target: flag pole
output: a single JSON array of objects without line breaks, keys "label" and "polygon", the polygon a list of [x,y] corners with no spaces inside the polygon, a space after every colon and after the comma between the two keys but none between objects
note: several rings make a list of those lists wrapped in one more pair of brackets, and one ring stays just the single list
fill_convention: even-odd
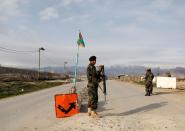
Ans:
[{"label": "flag pole", "polygon": [[79,46],[78,44],[78,48],[76,60],[75,71],[75,82],[74,80],[75,84],[74,87],[76,91],[76,87],[77,77],[77,70],[78,64],[79,52]]}]

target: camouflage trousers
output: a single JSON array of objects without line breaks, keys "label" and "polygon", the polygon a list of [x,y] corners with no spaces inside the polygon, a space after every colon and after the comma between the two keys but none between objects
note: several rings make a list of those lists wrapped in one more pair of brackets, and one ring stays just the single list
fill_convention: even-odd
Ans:
[{"label": "camouflage trousers", "polygon": [[151,93],[149,94],[153,93],[153,86],[152,82],[147,82],[145,85],[145,89],[146,93]]},{"label": "camouflage trousers", "polygon": [[88,90],[88,108],[90,108],[96,110],[98,106],[98,86],[87,86]]}]

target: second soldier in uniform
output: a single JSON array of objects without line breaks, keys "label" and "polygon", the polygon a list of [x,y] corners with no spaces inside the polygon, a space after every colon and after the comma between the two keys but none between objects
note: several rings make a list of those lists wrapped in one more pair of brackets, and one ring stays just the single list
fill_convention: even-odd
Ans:
[{"label": "second soldier in uniform", "polygon": [[145,96],[150,96],[153,92],[153,83],[152,82],[154,77],[153,73],[152,73],[150,68],[146,70],[145,81],[145,88],[146,92]]}]

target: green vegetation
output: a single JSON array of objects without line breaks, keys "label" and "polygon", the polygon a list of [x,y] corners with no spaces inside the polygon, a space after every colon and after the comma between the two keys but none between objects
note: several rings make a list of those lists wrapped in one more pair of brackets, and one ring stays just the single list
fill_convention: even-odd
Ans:
[{"label": "green vegetation", "polygon": [[28,82],[16,81],[13,81],[9,82],[0,82],[0,99],[3,98],[11,96],[14,96],[23,94],[39,90],[48,88],[64,84],[64,82],[48,82],[44,81],[32,82]]}]

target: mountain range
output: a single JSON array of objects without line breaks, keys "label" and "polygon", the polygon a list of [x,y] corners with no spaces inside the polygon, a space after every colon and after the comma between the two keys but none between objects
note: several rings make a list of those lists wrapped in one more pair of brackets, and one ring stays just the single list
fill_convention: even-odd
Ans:
[{"label": "mountain range", "polygon": [[[112,66],[110,67],[105,67],[105,73],[109,76],[114,76],[126,74],[129,75],[144,75],[145,73],[146,67],[142,66]],[[185,78],[185,68],[183,67],[170,68],[170,69],[161,68],[157,67],[159,68],[153,68],[151,69],[155,76],[156,75],[164,75],[168,73],[171,73],[171,75],[177,77],[181,78]],[[64,67],[45,67],[41,69],[43,71],[57,73],[66,73],[70,75],[73,75],[75,70],[75,68],[73,65],[72,67],[68,67],[64,69]],[[85,75],[86,73],[86,67],[78,67],[78,69],[77,71],[79,75]]]}]

